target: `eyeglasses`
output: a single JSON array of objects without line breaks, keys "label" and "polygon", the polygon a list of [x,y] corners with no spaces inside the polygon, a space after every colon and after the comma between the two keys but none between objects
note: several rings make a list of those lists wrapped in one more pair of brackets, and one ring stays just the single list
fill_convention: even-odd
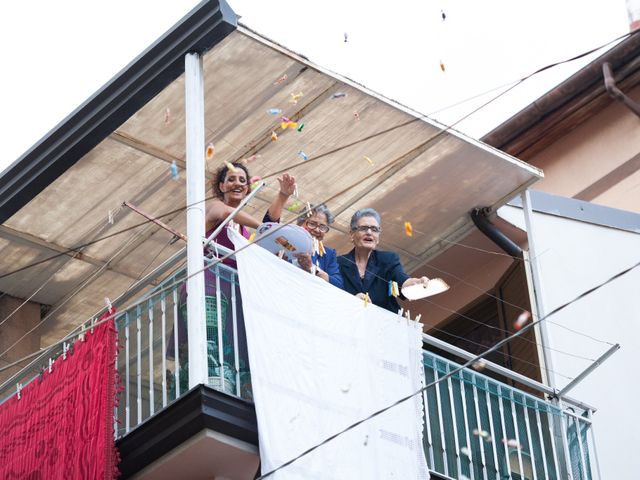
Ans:
[{"label": "eyeglasses", "polygon": [[330,229],[330,227],[329,226],[325,224],[321,224],[311,220],[306,220],[306,225],[311,229],[316,229],[323,233],[327,233]]},{"label": "eyeglasses", "polygon": [[377,226],[362,225],[354,228],[353,231],[357,231],[363,233],[365,233],[369,231],[369,230],[373,233],[377,234],[381,232],[382,230],[381,228]]}]

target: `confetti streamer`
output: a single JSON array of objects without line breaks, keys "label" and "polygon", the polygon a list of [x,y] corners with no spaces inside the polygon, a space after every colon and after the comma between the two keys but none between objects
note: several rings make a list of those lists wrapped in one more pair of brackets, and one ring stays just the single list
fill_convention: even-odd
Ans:
[{"label": "confetti streamer", "polygon": [[303,96],[303,92],[300,92],[296,94],[292,93],[290,94],[291,96],[291,100],[290,98],[289,103],[297,104],[299,99]]},{"label": "confetti streamer", "polygon": [[170,108],[168,106],[165,110],[164,115],[164,125],[169,125],[171,120]]},{"label": "confetti streamer", "polygon": [[412,237],[413,235],[412,225],[411,222],[404,222],[405,234],[408,236]]},{"label": "confetti streamer", "polygon": [[364,156],[363,158],[368,162],[370,166],[373,166],[374,164],[373,160],[368,157],[369,156]]},{"label": "confetti streamer", "polygon": [[271,108],[267,110],[267,113],[271,115],[278,115],[282,113],[282,110],[278,108]]},{"label": "confetti streamer", "polygon": [[272,131],[271,138],[271,139],[273,142],[277,141],[278,137],[277,133],[274,131]]},{"label": "confetti streamer", "polygon": [[173,161],[172,162],[170,168],[171,175],[173,180],[178,180],[179,178],[179,174],[177,165],[175,160]]},{"label": "confetti streamer", "polygon": [[346,93],[342,92],[337,92],[333,94],[331,98],[335,99],[340,98],[346,97],[347,95]]},{"label": "confetti streamer", "polygon": [[298,151],[297,155],[301,157],[304,161],[307,161],[309,157],[307,155],[304,151],[300,150],[301,151]]},{"label": "confetti streamer", "polygon": [[288,75],[286,74],[285,74],[279,78],[275,81],[273,85],[279,85],[286,81],[288,79]]},{"label": "confetti streamer", "polygon": [[206,148],[206,159],[209,160],[214,156],[215,150],[213,143],[209,143]]},{"label": "confetti streamer", "polygon": [[304,123],[300,123],[298,127],[297,126],[297,131],[299,132],[303,132],[302,131],[305,125]]},{"label": "confetti streamer", "polygon": [[441,60],[440,63],[440,68],[442,72],[443,72],[447,71],[445,70],[445,66],[443,62]]},{"label": "confetti streamer", "polygon": [[526,311],[523,311],[518,317],[514,323],[513,326],[514,330],[519,330],[530,320],[531,316],[530,312]]}]

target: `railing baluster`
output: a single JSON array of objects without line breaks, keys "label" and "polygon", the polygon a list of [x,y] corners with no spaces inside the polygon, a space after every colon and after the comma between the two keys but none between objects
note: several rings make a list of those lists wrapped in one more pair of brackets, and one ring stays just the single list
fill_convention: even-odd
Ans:
[{"label": "railing baluster", "polygon": [[581,480],[589,480],[589,477],[587,473],[587,463],[584,448],[583,449],[582,435],[581,422],[579,418],[575,417],[572,419],[575,423],[576,429],[576,433],[580,455],[581,469]]},{"label": "railing baluster", "polygon": [[[475,408],[475,412],[477,421],[477,428],[479,432],[483,430],[479,409],[479,402],[476,383],[475,384],[475,378],[472,387]],[[479,443],[481,459],[482,475],[483,479],[486,480],[488,479],[487,471],[486,467],[486,463],[483,440],[479,434],[478,439]]]},{"label": "railing baluster", "polygon": [[180,394],[180,362],[179,358],[180,356],[178,338],[179,323],[178,322],[178,286],[175,286],[172,292],[173,304],[173,321],[174,339],[173,337],[174,345],[174,371],[175,399],[179,398]]},{"label": "railing baluster", "polygon": [[[461,461],[459,447],[458,434],[457,429],[458,427],[457,422],[457,418],[455,410],[455,403],[453,397],[453,389],[451,377],[447,377],[447,382],[449,394],[450,406],[452,415],[453,431],[454,435],[455,449],[457,468],[457,477],[460,477],[461,473]],[[451,366],[447,364],[448,371],[451,371]]]},{"label": "railing baluster", "polygon": [[489,386],[487,385],[485,392],[485,396],[487,404],[489,423],[489,433],[492,439],[491,445],[494,461],[494,471],[497,473],[495,478],[499,478],[499,467],[497,454],[497,450],[495,444],[495,431],[493,421],[493,415],[491,403],[491,398],[489,392]]},{"label": "railing baluster", "polygon": [[[467,407],[466,400],[466,392],[464,378],[464,371],[460,371],[460,379],[461,393],[463,409],[463,415],[465,424],[466,444],[466,448],[470,455],[472,455],[471,448],[470,431],[469,427]],[[469,472],[471,480],[475,480],[475,470],[473,464],[473,460],[472,456],[469,456]]]},{"label": "railing baluster", "polygon": [[153,301],[150,299],[148,303],[148,319],[149,341],[148,349],[149,355],[149,396],[150,416],[154,415],[155,411],[154,404],[154,377],[153,344]]},{"label": "railing baluster", "polygon": [[130,342],[129,325],[130,321],[128,310],[125,314],[125,377],[124,381],[125,395],[125,434],[130,431],[130,377]]},{"label": "railing baluster", "polygon": [[216,285],[216,307],[217,319],[216,317],[217,325],[217,337],[219,365],[220,384],[218,390],[225,391],[224,373],[224,356],[223,333],[223,328],[221,306],[221,296],[220,273],[219,267],[216,263],[215,269]]},{"label": "railing baluster", "polygon": [[141,311],[140,306],[136,306],[136,314],[137,336],[136,340],[137,344],[137,368],[136,372],[137,378],[137,426],[142,422],[142,388],[141,355],[142,357],[141,348]]},{"label": "railing baluster", "polygon": [[437,362],[433,364],[435,365],[434,371],[435,381],[436,383],[433,388],[435,388],[437,406],[440,428],[441,448],[443,457],[444,473],[447,477],[449,475],[448,461],[446,449],[446,445],[444,433],[445,426],[443,421],[442,410],[442,404],[440,394],[439,374]]},{"label": "railing baluster", "polygon": [[166,363],[166,305],[165,298],[163,295],[161,298],[161,338],[162,360],[162,405],[164,408],[167,404],[167,393],[166,370],[167,372]]},{"label": "railing baluster", "polygon": [[522,446],[520,440],[519,429],[516,410],[515,405],[516,399],[515,401],[515,396],[512,396],[511,407],[514,425],[514,432],[515,438],[517,445],[517,449],[516,447],[517,452],[518,464],[520,476],[524,476],[522,456]]},{"label": "railing baluster", "polygon": [[233,328],[234,348],[234,361],[236,384],[236,395],[241,396],[240,374],[239,351],[238,331],[237,324],[236,295],[236,277],[235,273],[231,273],[231,293],[232,315]]},{"label": "railing baluster", "polygon": [[531,461],[533,476],[533,480],[537,480],[536,464],[535,457],[534,447],[532,442],[532,438],[530,428],[530,424],[528,412],[527,399],[528,398],[524,397],[523,402],[523,411],[525,423],[525,426],[529,448]]},{"label": "railing baluster", "polygon": [[557,480],[561,480],[560,467],[560,458],[556,449],[556,442],[557,440],[555,422],[554,418],[555,413],[547,412],[547,421],[549,428],[549,434],[554,464],[556,477]]},{"label": "railing baluster", "polygon": [[[423,392],[423,401],[425,424],[425,428],[427,436],[428,450],[428,464],[433,470],[435,467],[435,461],[434,456],[430,422],[429,413],[429,407],[427,393],[426,388]],[[425,365],[424,358],[424,353],[423,356],[423,369],[426,370],[427,366]],[[425,382],[426,380],[426,371],[425,373]]]},{"label": "railing baluster", "polygon": [[549,474],[547,462],[547,452],[542,433],[542,425],[538,405],[536,402],[535,410],[535,414],[538,433],[538,438],[541,450],[542,464],[544,475],[544,479],[549,479]]},{"label": "railing baluster", "polygon": [[[508,437],[506,426],[504,411],[504,397],[502,393],[502,388],[503,388],[500,384],[498,387],[499,409],[500,416],[501,422],[501,426],[503,438],[500,440],[503,446],[505,457],[505,464],[507,471],[509,479],[512,479],[512,474],[510,466],[509,452],[509,448],[503,440]],[[494,439],[494,443],[498,441],[498,439]]]}]

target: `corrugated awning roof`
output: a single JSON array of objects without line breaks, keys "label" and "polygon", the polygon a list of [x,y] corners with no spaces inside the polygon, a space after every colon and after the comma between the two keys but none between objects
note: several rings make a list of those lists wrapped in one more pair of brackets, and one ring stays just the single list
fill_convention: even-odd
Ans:
[{"label": "corrugated awning roof", "polygon": [[[98,110],[94,101],[105,92],[101,91],[83,107],[94,106],[93,129],[81,115],[67,119],[0,177],[0,186],[9,196],[2,202],[4,224],[0,227],[0,272],[9,272],[61,251],[126,228],[145,219],[120,206],[126,200],[157,216],[185,206],[185,178],[184,77],[176,73],[188,48],[183,38],[209,38],[211,49],[204,54],[206,139],[215,145],[215,155],[207,161],[210,174],[223,163],[258,155],[249,165],[252,174],[268,178],[269,188],[246,208],[260,218],[278,188],[272,173],[286,169],[296,176],[302,201],[325,201],[337,215],[336,228],[326,240],[342,254],[350,248],[346,232],[351,214],[358,208],[374,207],[383,217],[383,246],[400,252],[409,270],[418,266],[448,243],[443,241],[461,237],[473,227],[467,212],[477,206],[497,208],[542,176],[539,170],[427,119],[348,80],[331,73],[243,27],[233,30],[233,21],[216,9],[218,2],[204,2],[105,88],[120,81],[119,100],[112,95]],[[99,309],[105,296],[115,298],[142,274],[184,246],[181,242],[169,245],[171,234],[151,224],[85,247],[76,257],[64,256],[0,279],[0,291],[26,299],[45,281],[49,283],[32,297],[34,301],[60,308],[45,328],[47,337],[58,338]],[[267,113],[275,107],[292,120],[305,124],[303,130],[281,129],[279,117]],[[185,233],[185,213],[181,210],[162,219],[174,228]],[[73,137],[73,145],[46,149],[48,140]],[[174,160],[180,169],[180,181],[172,180],[169,168]],[[414,236],[405,236],[403,222],[412,221]],[[154,66],[137,75],[141,63]],[[304,162],[297,152],[302,150],[310,159]],[[137,78],[134,86],[120,77]],[[85,288],[69,299],[69,295],[84,284]],[[188,33],[199,28],[199,36]],[[275,130],[279,140],[270,139]],[[107,222],[111,211],[114,223]]]}]

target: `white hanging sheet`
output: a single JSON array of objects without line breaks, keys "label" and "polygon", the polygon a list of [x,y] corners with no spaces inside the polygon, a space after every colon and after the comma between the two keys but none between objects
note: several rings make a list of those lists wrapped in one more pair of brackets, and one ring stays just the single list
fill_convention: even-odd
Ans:
[{"label": "white hanging sheet", "polygon": [[[288,263],[256,245],[252,245],[236,254],[247,337],[253,391],[258,422],[262,473],[270,471],[352,424],[418,390],[423,386],[421,325],[363,301]],[[275,480],[292,479],[428,479],[429,475],[423,452],[423,418],[422,395],[418,394],[406,401],[348,431],[268,477]],[[234,232],[232,239],[237,249],[247,244],[247,240]]]}]

